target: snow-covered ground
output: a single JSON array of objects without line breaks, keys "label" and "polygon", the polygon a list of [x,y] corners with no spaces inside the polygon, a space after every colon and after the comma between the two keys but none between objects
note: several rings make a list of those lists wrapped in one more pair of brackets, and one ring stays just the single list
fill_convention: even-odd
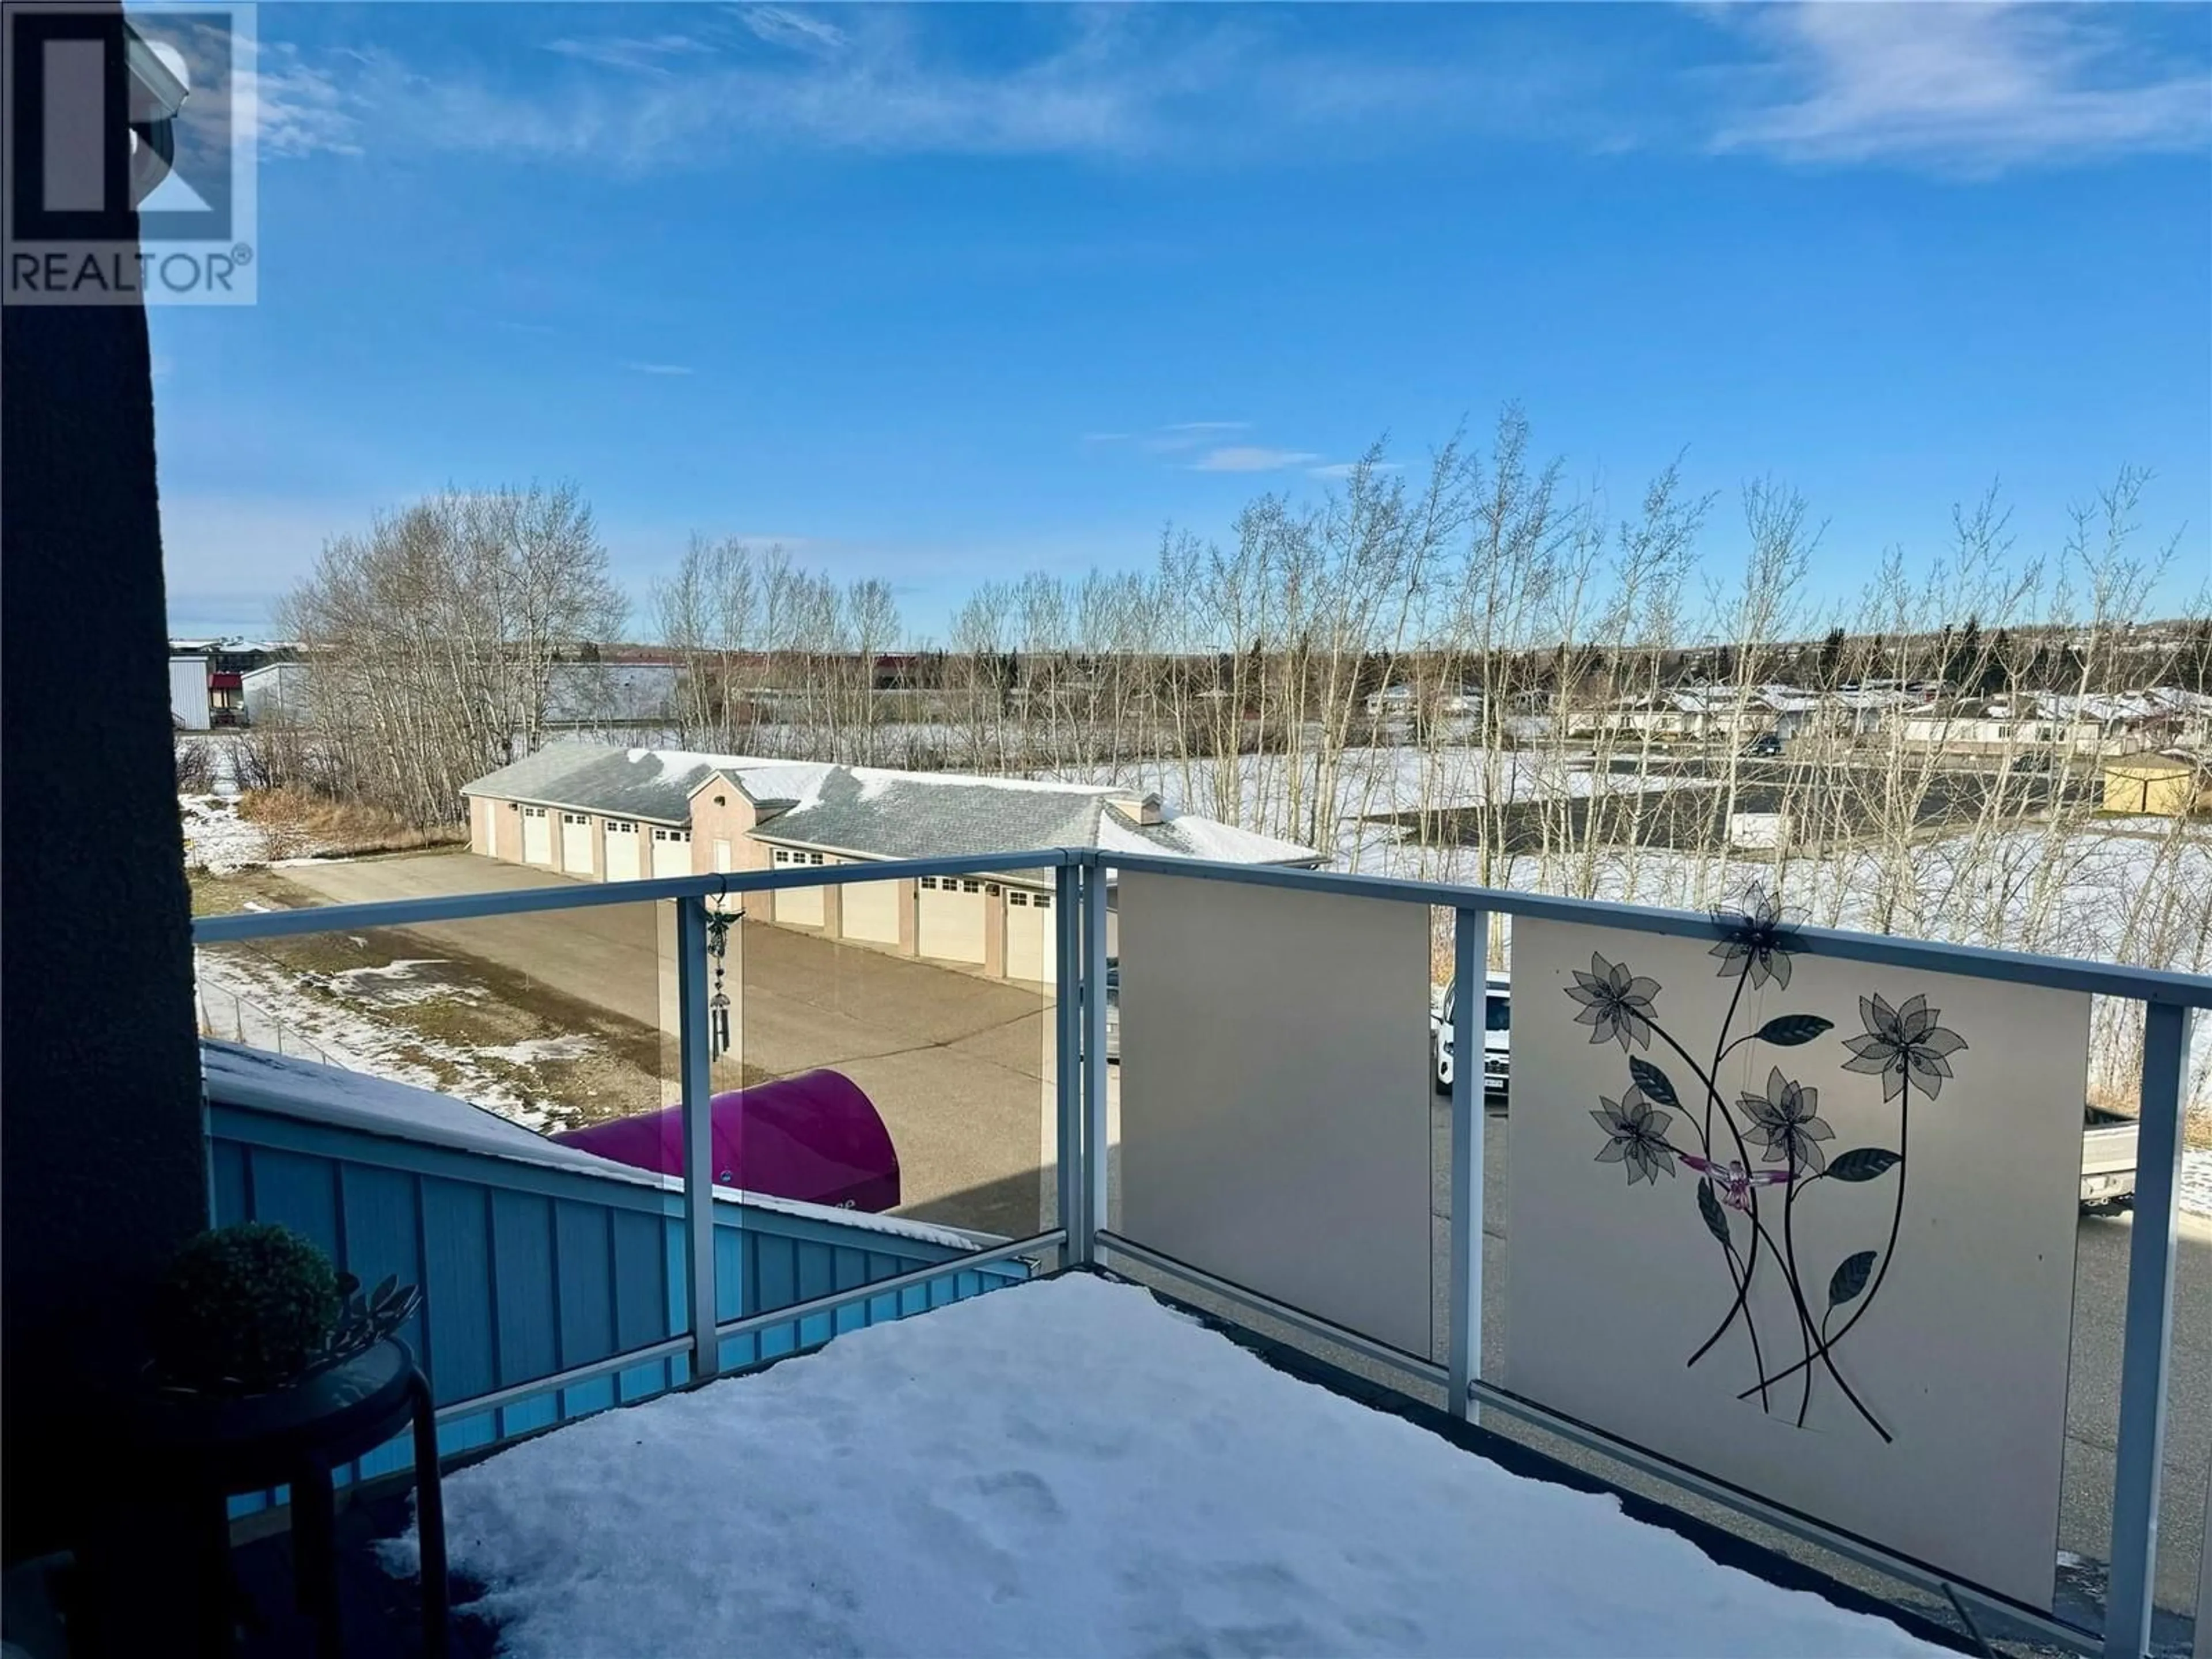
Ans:
[{"label": "snow-covered ground", "polygon": [[[1373,849],[1396,845],[1400,832],[1364,820],[1402,813],[1479,806],[1494,799],[1522,802],[1556,801],[1650,790],[1713,787],[1699,780],[1654,781],[1563,765],[1547,755],[1468,747],[1397,746],[1346,749],[1334,768],[1333,795],[1342,816],[1321,838],[1337,866],[1374,871]],[[1264,753],[1226,757],[1152,757],[1115,767],[1066,769],[1049,774],[1054,779],[1092,784],[1112,783],[1157,792],[1171,806],[1269,834],[1305,837],[1300,821],[1310,818],[1321,792],[1315,759]]]},{"label": "snow-covered ground", "polygon": [[2179,1206],[2185,1212],[2212,1218],[2212,1149],[2189,1149],[2183,1153],[2183,1168],[2179,1189]]},{"label": "snow-covered ground", "polygon": [[[496,1621],[509,1659],[611,1654],[1231,1655],[1270,1654],[1922,1656],[1938,1652],[1893,1625],[1720,1565],[1675,1534],[1627,1519],[1613,1499],[1516,1477],[1407,1423],[1285,1376],[1133,1287],[1069,1275],[843,1335],[816,1356],[567,1426],[447,1479],[450,1565],[489,1591],[476,1609]],[[411,1539],[391,1547],[394,1568],[412,1569]]]},{"label": "snow-covered ground", "polygon": [[197,754],[201,759],[210,792],[216,796],[231,796],[239,793],[240,786],[236,774],[236,734],[208,732],[194,733],[177,732],[173,738],[180,757],[187,753]]},{"label": "snow-covered ground", "polygon": [[203,949],[196,953],[202,1029],[207,1035],[420,1088],[437,1090],[481,1106],[532,1129],[570,1127],[577,1116],[548,1085],[532,1089],[530,1066],[586,1059],[599,1050],[589,1036],[568,1033],[501,1045],[464,1046],[434,1037],[392,1012],[443,1001],[483,1003],[489,994],[462,971],[436,959],[408,959],[314,976],[321,995],[302,983],[302,975],[248,951]]},{"label": "snow-covered ground", "polygon": [[179,795],[186,869],[199,869],[220,874],[270,862],[268,835],[261,826],[239,817],[235,796],[229,794]]}]

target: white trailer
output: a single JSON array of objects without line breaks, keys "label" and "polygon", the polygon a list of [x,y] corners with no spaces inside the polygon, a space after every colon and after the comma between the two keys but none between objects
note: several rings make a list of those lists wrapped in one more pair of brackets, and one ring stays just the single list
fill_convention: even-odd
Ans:
[{"label": "white trailer", "polygon": [[168,659],[173,716],[177,728],[197,732],[210,729],[210,712],[208,659],[204,655],[173,655]]}]

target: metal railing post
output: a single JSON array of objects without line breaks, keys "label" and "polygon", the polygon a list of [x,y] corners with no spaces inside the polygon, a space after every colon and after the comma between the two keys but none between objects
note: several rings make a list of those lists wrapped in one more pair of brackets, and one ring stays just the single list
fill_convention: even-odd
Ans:
[{"label": "metal railing post", "polygon": [[1096,1233],[1110,1224],[1108,1194],[1110,1154],[1106,1038],[1107,1029],[1108,883],[1105,871],[1095,860],[1081,866],[1083,981],[1081,1050],[1083,1060],[1083,1161],[1085,1193],[1082,1204],[1083,1231],[1075,1259],[1090,1263],[1097,1260]]},{"label": "metal railing post", "polygon": [[2154,1002],[2146,1005],[2136,1182],[2128,1279],[2104,1654],[2106,1659],[2141,1659],[2148,1650],[2156,1574],[2158,1523],[2178,1224],[2179,1180],[2191,1010],[2178,1005]]},{"label": "metal railing post", "polygon": [[1080,1016],[1083,964],[1081,951],[1081,869],[1064,864],[1054,871],[1055,1068],[1056,1224],[1069,1234],[1062,1255],[1070,1262],[1082,1259],[1077,1240],[1088,1238],[1091,1231],[1083,1224],[1083,1206],[1088,1193],[1085,1180]]},{"label": "metal railing post", "polygon": [[1462,908],[1455,912],[1453,1006],[1450,1011],[1454,1066],[1451,1090],[1450,1184],[1451,1220],[1449,1355],[1447,1410],[1454,1417],[1476,1421],[1479,1413],[1471,1398],[1471,1385],[1480,1375],[1482,1300],[1482,1210],[1484,1044],[1489,917],[1485,910]]},{"label": "metal railing post", "polygon": [[684,1230],[693,1377],[710,1376],[719,1369],[713,1200],[714,1184],[707,908],[703,897],[687,897],[676,900],[681,1099],[684,1140]]}]

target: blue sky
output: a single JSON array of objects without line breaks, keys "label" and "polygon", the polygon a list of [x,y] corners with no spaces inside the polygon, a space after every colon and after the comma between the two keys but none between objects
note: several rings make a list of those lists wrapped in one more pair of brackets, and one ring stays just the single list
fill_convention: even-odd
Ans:
[{"label": "blue sky", "polygon": [[2145,528],[2183,538],[2162,599],[2178,609],[2212,575],[2212,7],[933,7],[261,5],[259,305],[158,311],[152,317],[171,618],[176,631],[255,632],[328,537],[428,489],[574,478],[595,506],[618,573],[641,602],[694,530],[779,540],[837,575],[888,577],[917,634],[942,634],[948,605],[986,576],[1150,562],[1164,522],[1225,538],[1237,507],[1265,489],[1309,495],[1380,434],[1407,460],[1517,399],[1544,448],[1626,512],[1650,474],[1686,446],[1689,482],[1724,494],[1705,541],[1715,569],[1741,556],[1735,492],[1769,474],[1801,488],[1828,525],[1820,590],[1850,591],[1884,546],[1933,553],[1956,502],[2002,480],[2024,550],[2055,546],[2066,510],[2128,463],[2154,469]]}]

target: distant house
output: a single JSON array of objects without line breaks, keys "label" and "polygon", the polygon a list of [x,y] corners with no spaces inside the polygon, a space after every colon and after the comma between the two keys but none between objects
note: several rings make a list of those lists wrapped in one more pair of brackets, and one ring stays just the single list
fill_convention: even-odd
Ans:
[{"label": "distant house", "polygon": [[2069,717],[2038,700],[2020,707],[2005,700],[1970,699],[1925,702],[1899,711],[1898,739],[1905,748],[1969,756],[1994,757],[2033,748],[2091,756],[2118,744],[2101,723],[2093,718]]},{"label": "distant house", "polygon": [[236,726],[249,716],[244,681],[249,673],[288,658],[300,647],[285,642],[221,639],[171,641],[169,658],[173,722],[178,729],[196,730]]},{"label": "distant house", "polygon": [[2142,695],[2156,707],[2158,716],[2167,726],[2170,739],[2191,750],[2212,751],[2212,694],[2172,687],[2154,687]]},{"label": "distant house", "polygon": [[2212,809],[2212,765],[2202,757],[2179,751],[2155,754],[2138,754],[2106,761],[2102,770],[2102,805],[2107,812],[2175,817]]},{"label": "distant house", "polygon": [[[562,741],[465,786],[473,853],[606,882],[727,872],[813,867],[1072,846],[1250,863],[1315,866],[1315,851],[1164,807],[1157,796],[1111,787],[765,760]],[[793,889],[748,897],[747,916],[906,955],[969,964],[991,975],[1042,983],[1054,980],[1053,873],[1049,869]]]},{"label": "distant house", "polygon": [[1896,710],[1914,702],[1915,698],[1899,685],[1869,683],[1860,685],[1847,685],[1823,699],[1832,729],[1842,735],[1853,738],[1870,736],[1882,729],[1885,722]]},{"label": "distant house", "polygon": [[2151,748],[2165,745],[2203,746],[2212,740],[2212,696],[2174,687],[2155,687],[2144,690],[2074,696],[2042,694],[2034,699],[2039,712],[2047,717],[2094,722],[2106,738],[2107,747]]},{"label": "distant house", "polygon": [[2195,746],[2212,736],[2212,696],[2164,686],[2148,690],[2079,695],[2038,692],[2014,698],[1935,698],[1902,711],[1900,738],[1908,746],[1966,754],[1993,755],[2033,746],[2086,755],[2118,755],[2175,744]]},{"label": "distant house", "polygon": [[1438,689],[1428,694],[1413,686],[1400,683],[1369,695],[1364,700],[1365,712],[1371,717],[1407,718],[1425,707],[1443,716],[1459,717],[1480,714],[1484,704],[1481,692],[1474,688]]},{"label": "distant house", "polygon": [[1755,687],[1747,702],[1752,708],[1764,711],[1767,718],[1765,728],[1784,742],[1792,741],[1815,727],[1825,714],[1823,701],[1817,694],[1778,683]]},{"label": "distant house", "polygon": [[1584,720],[1585,729],[1667,740],[1701,742],[1745,740],[1775,729],[1776,712],[1757,696],[1729,685],[1691,685],[1650,695],[1622,699]]}]

